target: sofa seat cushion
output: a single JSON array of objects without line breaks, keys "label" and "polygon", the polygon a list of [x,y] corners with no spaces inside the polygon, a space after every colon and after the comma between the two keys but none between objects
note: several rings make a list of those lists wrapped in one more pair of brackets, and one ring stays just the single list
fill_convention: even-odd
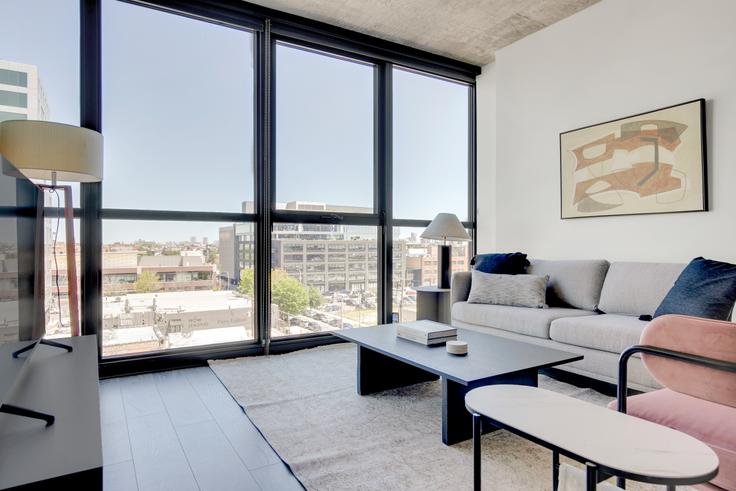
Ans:
[{"label": "sofa seat cushion", "polygon": [[592,312],[568,308],[558,308],[536,309],[531,308],[496,305],[476,304],[470,304],[466,302],[456,302],[452,308],[452,318],[468,324],[490,327],[525,335],[548,339],[551,322],[556,319],[573,316],[587,316],[596,315]]},{"label": "sofa seat cushion", "polygon": [[616,353],[620,353],[628,347],[638,344],[642,331],[648,323],[631,316],[607,314],[582,317],[574,317],[557,319],[552,322],[550,329],[550,338],[561,343]]},{"label": "sofa seat cushion", "polygon": [[[717,455],[720,462],[718,474],[712,483],[724,489],[736,490],[736,408],[700,399],[665,388],[651,392],[629,397],[627,401],[627,413],[684,432],[709,445]],[[608,406],[615,409],[615,400]]]}]

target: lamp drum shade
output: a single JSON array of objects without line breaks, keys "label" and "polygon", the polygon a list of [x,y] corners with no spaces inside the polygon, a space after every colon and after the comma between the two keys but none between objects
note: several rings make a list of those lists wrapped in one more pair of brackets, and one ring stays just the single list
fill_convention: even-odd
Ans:
[{"label": "lamp drum shade", "polygon": [[456,215],[449,213],[439,213],[421,235],[421,238],[439,240],[469,241],[471,238]]},{"label": "lamp drum shade", "polygon": [[0,155],[11,163],[28,178],[35,179],[51,180],[55,171],[57,180],[75,182],[94,182],[101,181],[103,176],[103,136],[95,131],[71,125],[53,122],[30,120],[10,120],[0,123]]}]

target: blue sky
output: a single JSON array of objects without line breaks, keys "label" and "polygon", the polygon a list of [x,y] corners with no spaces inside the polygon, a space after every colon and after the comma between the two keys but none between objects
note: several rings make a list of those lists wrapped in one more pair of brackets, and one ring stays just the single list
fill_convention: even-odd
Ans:
[{"label": "blue sky", "polygon": [[[105,179],[102,186],[104,207],[209,211],[239,211],[242,201],[253,199],[253,94],[252,37],[251,33],[109,0],[103,0],[103,132],[105,136]],[[372,67],[281,46],[277,52],[277,147],[277,200],[319,201],[344,205],[371,206],[373,170]],[[397,70],[394,75],[394,207],[397,217],[430,219],[439,211],[451,211],[466,219],[467,159],[467,89],[460,85]],[[2,0],[0,7],[3,29],[0,33],[0,58],[37,65],[49,103],[51,120],[79,124],[78,0]],[[217,238],[218,223],[106,222],[104,226],[104,241],[187,239],[191,236]]]}]

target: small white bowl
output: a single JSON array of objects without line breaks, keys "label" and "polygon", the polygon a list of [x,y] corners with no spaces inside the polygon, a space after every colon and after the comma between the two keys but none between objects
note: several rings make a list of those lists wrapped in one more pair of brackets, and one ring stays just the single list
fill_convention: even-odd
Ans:
[{"label": "small white bowl", "polygon": [[463,341],[454,340],[452,341],[446,341],[446,349],[448,353],[455,355],[466,355],[468,351],[468,346],[467,342]]}]

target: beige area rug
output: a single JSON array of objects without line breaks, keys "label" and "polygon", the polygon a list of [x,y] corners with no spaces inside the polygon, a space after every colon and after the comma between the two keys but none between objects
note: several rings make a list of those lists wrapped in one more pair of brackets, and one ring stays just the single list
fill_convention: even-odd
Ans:
[{"label": "beige area rug", "polygon": [[[268,441],[308,490],[457,490],[472,489],[472,443],[466,442],[450,446],[443,445],[440,437],[441,409],[441,388],[439,382],[430,382],[361,397],[355,391],[356,352],[354,345],[336,345],[265,357],[249,357],[223,361],[211,361],[210,366]],[[551,489],[551,452],[505,431],[497,431],[483,436],[483,489],[502,491]],[[606,404],[612,399],[590,389],[581,389],[540,375],[540,386],[600,405]],[[631,490],[664,489],[631,483],[626,487]]]}]

